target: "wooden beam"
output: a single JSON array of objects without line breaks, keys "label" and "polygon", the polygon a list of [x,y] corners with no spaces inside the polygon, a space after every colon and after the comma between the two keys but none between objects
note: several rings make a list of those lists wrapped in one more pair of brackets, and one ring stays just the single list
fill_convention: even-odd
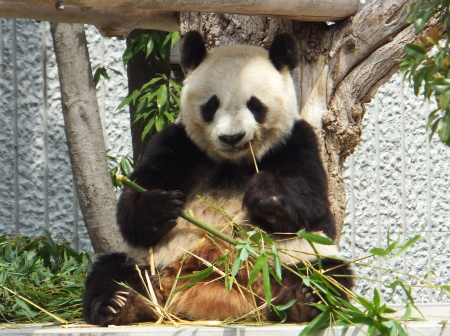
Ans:
[{"label": "wooden beam", "polygon": [[131,30],[136,28],[147,29],[153,29],[167,31],[178,31],[178,24],[177,13],[173,12],[150,11],[145,9],[125,8],[80,7],[71,5],[64,3],[64,9],[58,11],[54,5],[41,1],[27,2],[11,1],[0,1],[0,18],[24,18],[33,19],[39,21],[48,21],[66,23],[82,23],[95,25],[99,30],[103,36],[115,36],[121,38],[126,38]]},{"label": "wooden beam", "polygon": [[274,16],[303,21],[339,21],[356,13],[359,7],[360,0],[229,0],[225,1],[221,0],[110,0],[66,0],[62,1],[56,0],[10,0],[5,2],[34,4],[35,5],[52,5],[56,6],[57,3],[63,3],[65,8],[69,6],[88,7],[110,9],[116,8],[122,11],[135,10],[139,10],[171,12],[212,12],[267,16]]}]

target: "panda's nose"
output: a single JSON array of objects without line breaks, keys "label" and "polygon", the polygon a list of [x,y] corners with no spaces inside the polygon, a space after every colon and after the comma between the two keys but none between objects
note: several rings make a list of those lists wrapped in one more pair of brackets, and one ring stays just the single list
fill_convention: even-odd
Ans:
[{"label": "panda's nose", "polygon": [[218,136],[219,140],[222,141],[222,142],[232,146],[238,143],[244,138],[245,134],[245,132],[242,132],[244,133],[240,133],[231,135],[222,135]]}]

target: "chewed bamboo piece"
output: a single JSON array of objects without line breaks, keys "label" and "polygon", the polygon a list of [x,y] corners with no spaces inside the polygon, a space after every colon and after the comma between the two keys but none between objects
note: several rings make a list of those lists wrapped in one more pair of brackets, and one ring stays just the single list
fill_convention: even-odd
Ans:
[{"label": "chewed bamboo piece", "polygon": [[256,160],[253,149],[251,143],[252,142],[247,143],[249,144],[249,147],[253,160],[256,171],[258,173],[259,171]]},{"label": "chewed bamboo piece", "polygon": [[[230,236],[223,233],[223,232],[219,231],[214,228],[195,218],[182,211],[181,210],[180,216],[191,223],[199,227],[205,231],[235,246],[239,244],[239,242]],[[136,191],[141,192],[148,191],[134,182],[130,180],[125,176],[121,175],[117,175],[117,179],[125,185],[131,188]]]}]

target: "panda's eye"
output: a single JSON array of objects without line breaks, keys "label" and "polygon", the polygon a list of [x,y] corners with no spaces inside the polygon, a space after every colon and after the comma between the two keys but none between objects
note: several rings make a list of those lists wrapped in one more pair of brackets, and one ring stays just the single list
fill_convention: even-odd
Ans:
[{"label": "panda's eye", "polygon": [[201,106],[201,115],[204,121],[206,122],[210,122],[213,120],[215,113],[219,107],[220,103],[220,102],[216,95],[213,95],[207,102]]},{"label": "panda's eye", "polygon": [[264,123],[268,109],[259,99],[254,96],[253,95],[247,103],[247,108],[251,111],[254,116],[255,120],[259,123]]}]

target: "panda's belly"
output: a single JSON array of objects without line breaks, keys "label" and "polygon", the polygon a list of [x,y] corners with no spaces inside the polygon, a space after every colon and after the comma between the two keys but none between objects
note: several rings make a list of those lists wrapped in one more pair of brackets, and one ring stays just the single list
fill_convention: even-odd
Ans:
[{"label": "panda's belly", "polygon": [[[201,221],[228,235],[232,235],[233,229],[233,224],[245,225],[246,221],[246,213],[242,208],[242,200],[245,193],[235,190],[209,190],[201,195],[201,198],[194,196],[190,197],[185,206],[184,211]],[[177,219],[177,225],[155,245],[153,250],[155,265],[158,269],[162,269],[173,262],[182,258],[185,253],[192,252],[201,246],[203,242],[207,239],[204,231],[193,224],[180,217]],[[217,244],[221,245],[224,249],[228,247],[226,243],[219,239],[215,239]]]},{"label": "panda's belly", "polygon": [[[233,190],[210,190],[203,193],[201,197],[191,196],[184,207],[184,211],[201,221],[228,235],[233,236],[233,224],[237,224],[245,231],[249,231],[253,228],[248,219],[247,212],[242,208],[243,191]],[[215,243],[211,243],[205,232],[193,224],[179,217],[176,226],[153,247],[154,266],[160,270],[173,263],[181,260],[185,254],[191,252],[198,256],[202,255],[207,259],[206,255],[210,255],[212,259],[207,261],[212,262],[223,255],[223,251],[229,248],[228,243],[213,237]],[[315,252],[308,242],[302,238],[284,234],[272,234],[271,239],[276,243],[279,253],[280,261],[285,264],[295,264],[306,260],[311,261],[316,259]],[[126,248],[128,254],[143,264],[149,264],[149,250],[144,248]],[[337,257],[339,253],[337,245],[321,245],[315,244],[315,250],[322,256]],[[315,233],[325,237],[324,233]]]}]

